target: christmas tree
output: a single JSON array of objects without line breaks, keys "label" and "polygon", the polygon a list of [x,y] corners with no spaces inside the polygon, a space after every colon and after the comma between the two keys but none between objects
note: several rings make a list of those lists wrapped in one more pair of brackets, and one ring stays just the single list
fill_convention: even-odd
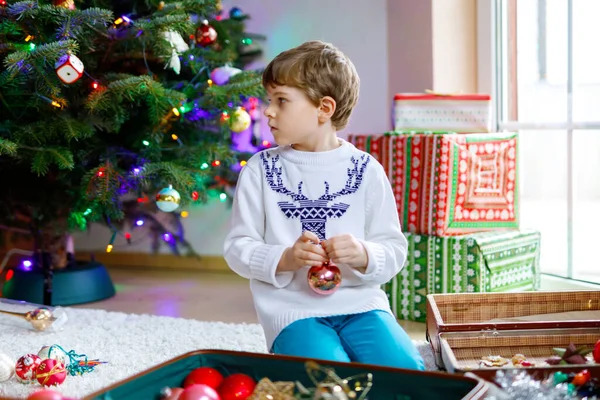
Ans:
[{"label": "christmas tree", "polygon": [[269,145],[253,134],[254,142],[243,146],[234,144],[236,134],[250,129],[262,93],[260,71],[242,70],[261,52],[256,42],[263,38],[246,34],[244,21],[248,18],[238,7],[223,16],[219,0],[145,1],[0,1],[0,198],[0,224],[5,228],[33,233],[38,253],[47,251],[53,239],[75,229],[82,229],[94,222],[106,224],[113,231],[105,249],[111,252],[116,236],[135,241],[137,230],[153,234],[155,251],[160,243],[167,243],[177,254],[182,246],[188,254],[194,251],[184,237],[180,218],[186,216],[185,205],[206,200],[213,190],[224,201],[231,193],[238,173],[251,153]]}]

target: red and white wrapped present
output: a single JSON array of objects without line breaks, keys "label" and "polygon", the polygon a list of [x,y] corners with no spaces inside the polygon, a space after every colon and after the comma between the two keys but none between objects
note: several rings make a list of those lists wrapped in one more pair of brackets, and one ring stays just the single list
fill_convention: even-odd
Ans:
[{"label": "red and white wrapped present", "polygon": [[448,131],[460,133],[490,132],[492,127],[491,96],[486,94],[454,94],[418,93],[400,93],[395,95],[393,115],[394,123],[394,130],[422,132],[429,131]]}]

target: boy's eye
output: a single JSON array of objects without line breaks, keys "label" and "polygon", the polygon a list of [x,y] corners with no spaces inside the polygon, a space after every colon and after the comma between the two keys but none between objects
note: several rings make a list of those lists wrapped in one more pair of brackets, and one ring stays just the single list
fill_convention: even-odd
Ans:
[{"label": "boy's eye", "polygon": [[279,99],[279,103],[282,103],[287,101],[287,100],[283,98],[279,98],[278,101]]}]

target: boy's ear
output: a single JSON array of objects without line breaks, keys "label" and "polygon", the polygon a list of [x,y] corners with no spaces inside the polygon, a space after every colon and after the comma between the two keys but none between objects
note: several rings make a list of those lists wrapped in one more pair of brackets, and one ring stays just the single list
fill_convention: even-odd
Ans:
[{"label": "boy's ear", "polygon": [[319,107],[319,122],[323,123],[330,119],[333,115],[336,109],[336,102],[331,96],[326,96],[321,99],[321,103]]}]

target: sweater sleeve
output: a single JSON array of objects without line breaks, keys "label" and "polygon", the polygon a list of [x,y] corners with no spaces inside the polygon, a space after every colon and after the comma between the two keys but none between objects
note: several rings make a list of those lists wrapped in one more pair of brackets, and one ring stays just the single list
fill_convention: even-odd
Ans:
[{"label": "sweater sleeve", "polygon": [[391,186],[382,166],[378,162],[373,162],[373,173],[368,181],[365,212],[365,239],[361,241],[367,251],[368,259],[368,264],[364,273],[356,269],[352,271],[364,281],[379,284],[383,284],[391,280],[403,267],[407,257],[407,241],[401,230],[395,199]]},{"label": "sweater sleeve", "polygon": [[254,279],[271,284],[279,289],[288,285],[294,277],[292,272],[276,273],[277,266],[286,247],[282,245],[267,245],[264,240],[265,222],[265,215],[262,189],[262,180],[257,172],[251,166],[251,159],[239,175],[236,191],[233,203],[230,229],[224,243],[224,257],[230,268],[239,275],[248,279]]}]

